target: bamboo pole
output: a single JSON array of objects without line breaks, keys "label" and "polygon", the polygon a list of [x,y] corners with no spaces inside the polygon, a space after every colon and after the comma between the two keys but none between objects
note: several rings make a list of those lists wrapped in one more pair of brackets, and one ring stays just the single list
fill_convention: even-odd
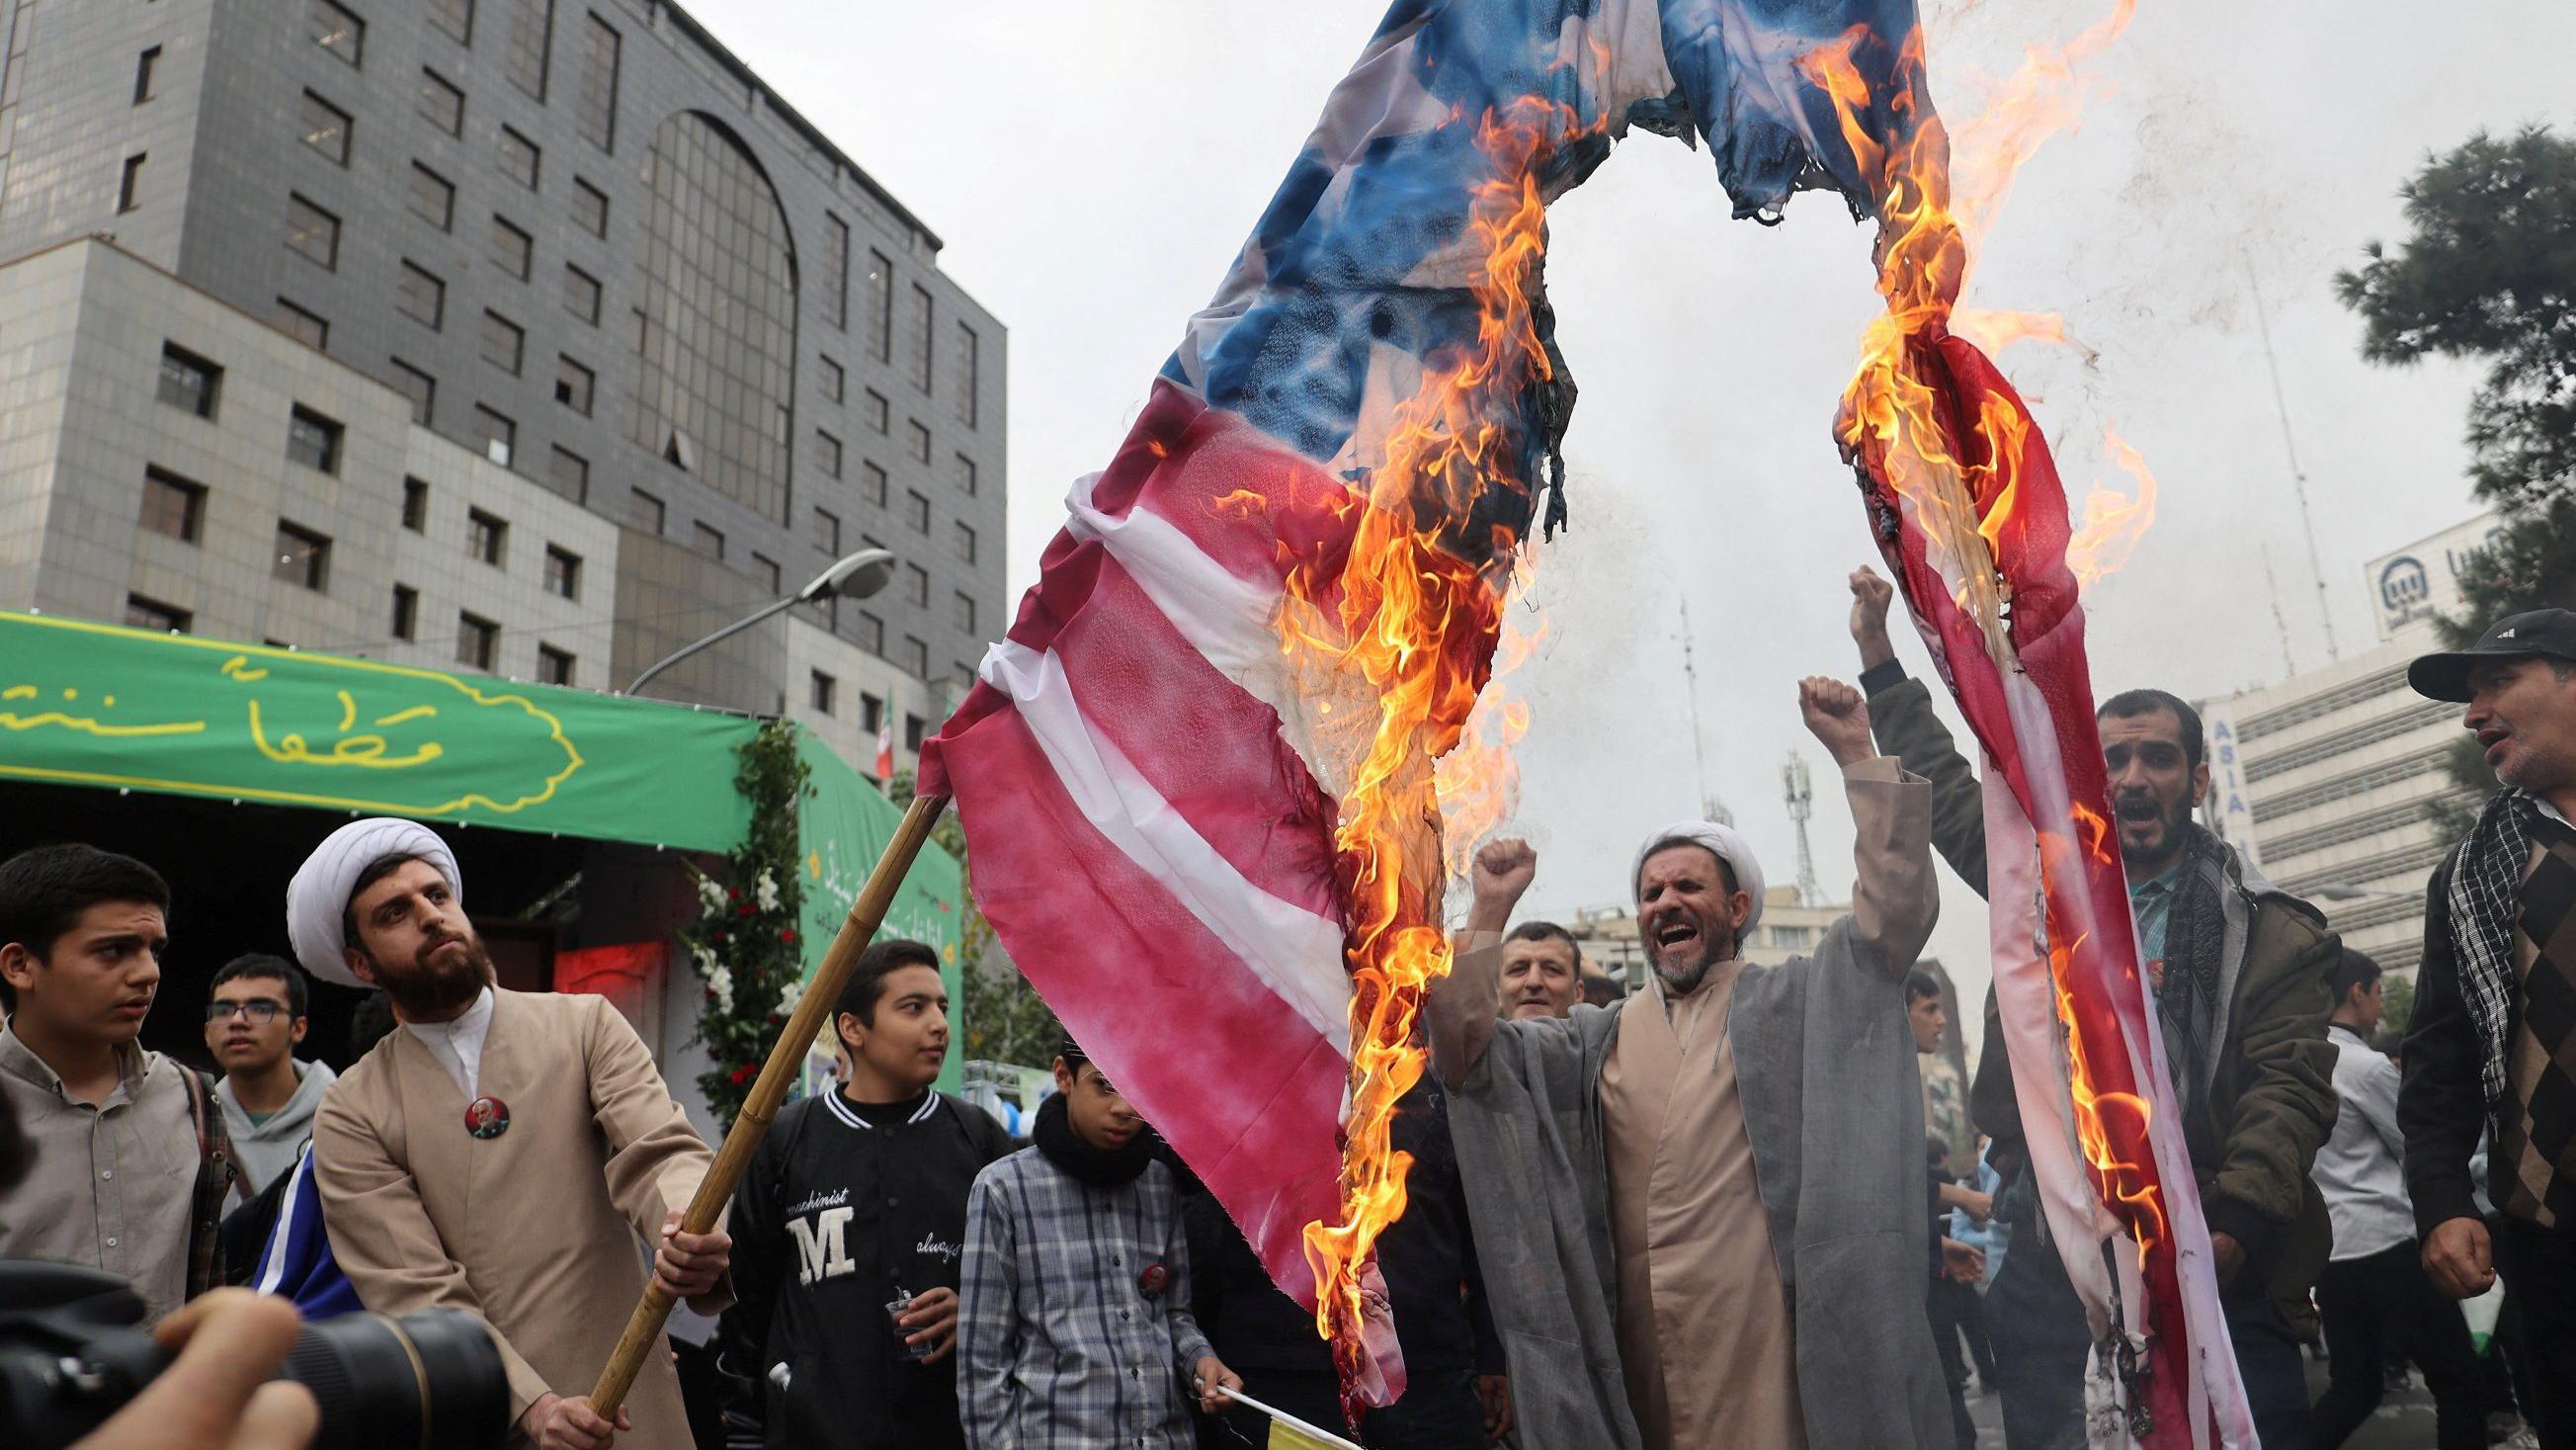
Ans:
[{"label": "bamboo pole", "polygon": [[[828,1020],[860,953],[879,931],[893,897],[948,801],[943,797],[923,796],[914,799],[855,901],[795,1011],[783,1027],[748,1097],[682,1218],[681,1230],[697,1235],[710,1231],[722,1215],[809,1049]],[[647,1356],[658,1348],[674,1300],[657,1280],[649,1280],[589,1399],[594,1412],[612,1421]]]}]

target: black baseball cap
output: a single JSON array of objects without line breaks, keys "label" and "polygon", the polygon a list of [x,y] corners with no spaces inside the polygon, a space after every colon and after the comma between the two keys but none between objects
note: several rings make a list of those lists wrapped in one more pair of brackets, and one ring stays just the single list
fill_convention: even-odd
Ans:
[{"label": "black baseball cap", "polygon": [[2545,656],[2576,662],[2576,612],[2553,607],[2505,616],[2492,623],[2473,646],[2461,651],[2430,654],[2417,658],[2409,665],[2407,678],[2414,691],[2433,699],[2464,703],[2470,701],[2469,673],[2479,661],[2501,658]]}]

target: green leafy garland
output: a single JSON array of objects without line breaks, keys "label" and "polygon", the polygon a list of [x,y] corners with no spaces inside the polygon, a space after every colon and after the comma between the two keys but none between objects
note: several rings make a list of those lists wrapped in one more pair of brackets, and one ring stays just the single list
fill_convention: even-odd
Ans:
[{"label": "green leafy garland", "polygon": [[739,748],[736,788],[750,806],[749,826],[743,843],[728,855],[721,878],[696,871],[699,914],[679,936],[704,987],[697,1038],[715,1064],[697,1080],[709,1105],[728,1127],[739,1113],[787,1015],[794,1011],[803,983],[799,806],[809,791],[809,770],[798,756],[795,726],[784,720],[767,722]]}]

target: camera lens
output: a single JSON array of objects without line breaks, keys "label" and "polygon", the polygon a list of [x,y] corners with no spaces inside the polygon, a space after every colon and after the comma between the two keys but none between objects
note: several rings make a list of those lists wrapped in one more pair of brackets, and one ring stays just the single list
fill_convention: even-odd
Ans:
[{"label": "camera lens", "polygon": [[352,1315],[313,1324],[300,1336],[279,1377],[306,1384],[321,1408],[315,1447],[368,1447],[372,1450],[481,1450],[499,1446],[508,1426],[508,1381],[497,1349],[481,1323],[461,1311],[438,1308],[402,1316]]}]

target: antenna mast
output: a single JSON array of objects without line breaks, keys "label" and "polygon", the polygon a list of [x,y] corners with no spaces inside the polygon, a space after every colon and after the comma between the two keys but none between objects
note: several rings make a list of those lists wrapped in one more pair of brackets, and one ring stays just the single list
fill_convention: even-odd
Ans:
[{"label": "antenna mast", "polygon": [[1796,886],[1801,904],[1810,906],[1822,904],[1823,895],[1815,873],[1810,845],[1808,825],[1812,810],[1812,793],[1809,769],[1802,756],[1792,749],[1782,769],[1782,775],[1787,813],[1794,829],[1796,845]]},{"label": "antenna mast", "polygon": [[2268,316],[2249,252],[2241,254],[2255,305],[2259,335],[2268,370],[2304,533],[2331,662],[2341,659],[2334,627],[2328,589],[2321,563],[2303,469],[2299,462],[2276,357],[2268,326]]},{"label": "antenna mast", "polygon": [[1683,656],[1694,742],[1694,754],[1703,818],[1721,824],[1734,825],[1733,815],[1708,788],[1704,743],[1695,667],[1692,634],[1688,617],[1687,600],[1685,596],[1680,601]]}]

